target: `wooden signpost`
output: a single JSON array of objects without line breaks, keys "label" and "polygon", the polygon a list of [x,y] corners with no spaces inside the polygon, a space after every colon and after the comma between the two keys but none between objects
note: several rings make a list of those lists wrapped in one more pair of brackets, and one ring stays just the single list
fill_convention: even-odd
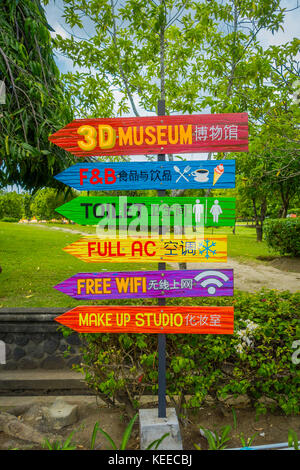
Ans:
[{"label": "wooden signpost", "polygon": [[204,296],[233,296],[233,269],[227,269],[217,270],[211,269],[204,270],[175,270],[159,271],[117,272],[93,273],[79,273],[55,286],[56,289],[76,299],[81,300],[86,299],[91,300],[114,299],[147,298],[201,297]]},{"label": "wooden signpost", "polygon": [[86,262],[92,263],[115,262],[119,263],[138,262],[227,262],[227,236],[219,236],[190,239],[138,238],[101,239],[93,236],[86,236],[64,248],[65,251]]},{"label": "wooden signpost", "polygon": [[187,306],[109,306],[105,305],[103,306],[79,306],[55,318],[56,321],[76,331],[83,333],[163,333],[216,334],[232,334],[234,317],[233,307]]},{"label": "wooden signpost", "polygon": [[213,197],[206,198],[202,197],[138,197],[128,197],[124,196],[116,197],[106,197],[80,197],[76,198],[56,209],[56,211],[65,217],[79,224],[88,225],[113,225],[126,227],[131,223],[138,220],[141,226],[153,226],[157,225],[178,226],[195,226],[199,224],[206,227],[221,226],[233,226],[235,223],[235,198]]},{"label": "wooden signpost", "polygon": [[223,114],[210,114],[171,116],[164,115],[148,117],[109,118],[75,120],[51,136],[49,140],[62,148],[79,157],[91,156],[136,155],[150,154],[216,152],[248,151],[248,113],[239,113]]},{"label": "wooden signpost", "polygon": [[183,161],[135,162],[123,162],[109,163],[105,162],[85,163],[79,163],[72,166],[55,176],[57,180],[75,189],[88,191],[95,190],[103,191],[110,190],[142,190],[155,189],[159,190],[174,189],[202,189],[213,188],[218,189],[235,188],[235,160],[204,160],[198,161],[194,160],[192,161]]}]

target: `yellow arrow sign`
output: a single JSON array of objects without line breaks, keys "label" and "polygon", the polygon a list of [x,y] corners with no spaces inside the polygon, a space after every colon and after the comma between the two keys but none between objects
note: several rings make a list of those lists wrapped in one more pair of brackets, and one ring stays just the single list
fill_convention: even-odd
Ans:
[{"label": "yellow arrow sign", "polygon": [[108,262],[178,262],[227,262],[227,236],[219,236],[189,239],[151,238],[104,239],[91,236],[86,236],[63,249],[65,251],[86,262],[93,262],[97,263]]}]

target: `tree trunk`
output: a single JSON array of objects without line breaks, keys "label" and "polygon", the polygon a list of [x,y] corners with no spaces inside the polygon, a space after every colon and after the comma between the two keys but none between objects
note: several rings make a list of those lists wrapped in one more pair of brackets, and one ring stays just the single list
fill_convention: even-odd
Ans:
[{"label": "tree trunk", "polygon": [[288,211],[290,199],[289,189],[287,186],[286,191],[285,193],[282,182],[280,185],[280,192],[282,203],[281,214],[281,218],[286,218]]},{"label": "tree trunk", "polygon": [[261,242],[262,241],[263,233],[263,229],[262,225],[258,225],[260,224],[256,225],[256,230],[257,242]]},{"label": "tree trunk", "polygon": [[252,198],[253,207],[255,220],[256,228],[256,230],[257,242],[261,242],[263,238],[263,224],[265,219],[267,207],[267,203],[266,198],[263,198],[263,199],[260,206],[260,215],[258,214],[256,206],[256,202],[255,198]]}]

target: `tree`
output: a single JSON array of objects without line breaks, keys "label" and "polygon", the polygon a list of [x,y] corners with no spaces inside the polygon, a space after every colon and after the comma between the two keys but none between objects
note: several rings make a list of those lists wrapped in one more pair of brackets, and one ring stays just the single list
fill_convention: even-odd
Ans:
[{"label": "tree", "polygon": [[[251,3],[246,1],[234,0],[227,3],[223,11],[223,25],[209,37],[198,63],[203,64],[202,78],[206,94],[202,98],[202,106],[210,106],[211,112],[236,112],[247,111],[249,115],[249,154],[230,154],[229,156],[237,159],[237,170],[242,178],[241,191],[250,203],[249,207],[256,222],[257,240],[262,240],[263,224],[269,206],[274,204],[274,199],[279,198],[282,202],[281,215],[286,216],[289,203],[299,188],[299,108],[292,100],[292,84],[299,76],[299,63],[297,59],[300,41],[296,39],[282,46],[271,46],[264,50],[258,40],[258,34],[264,29],[270,30],[274,33],[282,27],[285,11],[280,5],[280,1],[261,2]],[[218,2],[209,2],[214,4],[213,10],[217,8]],[[224,154],[219,154],[218,158],[224,158]],[[297,2],[295,9],[300,7]]]},{"label": "tree", "polygon": [[[191,113],[198,110],[197,99],[201,89],[201,84],[196,77],[192,80],[190,65],[195,60],[197,50],[207,27],[203,29],[192,18],[193,1],[184,1],[172,0],[159,2],[143,0],[118,1],[108,0],[100,1],[64,0],[64,16],[67,23],[71,28],[77,26],[80,30],[81,37],[73,33],[70,38],[63,38],[58,34],[55,39],[55,45],[59,52],[71,59],[74,65],[87,68],[88,72],[71,72],[65,75],[66,82],[76,104],[78,113],[82,117],[105,117],[113,114],[120,115],[131,110],[135,116],[139,115],[137,101],[142,109],[156,112],[158,98],[165,97],[167,114],[178,111]],[[117,104],[115,90],[120,98]]]},{"label": "tree", "polygon": [[24,194],[19,194],[14,191],[12,192],[4,192],[0,194],[0,219],[7,217],[8,218],[19,219],[23,216],[23,212]]},{"label": "tree", "polygon": [[59,207],[66,202],[74,198],[72,192],[69,192],[66,197],[62,192],[58,193],[54,188],[44,188],[37,191],[33,197],[30,205],[30,209],[33,215],[39,220],[45,219],[50,221],[52,218],[60,219],[63,217],[54,210]]},{"label": "tree", "polygon": [[58,186],[52,176],[63,170],[73,160],[72,156],[49,143],[48,136],[72,120],[72,114],[68,96],[62,85],[59,72],[54,60],[50,35],[44,12],[38,0],[2,0],[0,7],[0,75],[6,85],[6,103],[0,105],[0,187],[16,184],[30,191],[35,190],[46,185]]},{"label": "tree", "polygon": [[[81,30],[78,34],[72,33],[69,39],[56,35],[55,46],[59,52],[72,60],[74,65],[87,68],[89,72],[69,72],[64,78],[80,117],[102,117],[122,114],[131,110],[135,115],[139,114],[137,103],[145,110],[155,112],[158,99],[166,99],[166,113],[192,113],[206,110],[213,112],[249,112],[251,138],[259,135],[261,128],[259,121],[268,109],[263,105],[260,113],[260,105],[274,96],[274,90],[268,88],[265,82],[270,77],[274,63],[274,56],[270,50],[264,51],[258,40],[258,34],[264,30],[275,32],[282,28],[285,12],[278,0],[263,0],[254,3],[247,0],[233,0],[222,3],[216,0],[199,2],[168,0],[153,1],[139,0],[122,1],[105,0],[101,1],[64,0],[64,18],[69,26]],[[115,90],[121,98],[116,102]],[[244,158],[243,154],[228,157]]]}]

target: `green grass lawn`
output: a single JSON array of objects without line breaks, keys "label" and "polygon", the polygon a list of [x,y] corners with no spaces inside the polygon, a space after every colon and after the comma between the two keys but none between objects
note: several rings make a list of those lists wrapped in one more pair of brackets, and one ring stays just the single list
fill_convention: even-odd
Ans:
[{"label": "green grass lawn", "polygon": [[[99,272],[103,270],[118,271],[150,270],[157,269],[157,264],[111,263],[100,264],[96,263],[88,264],[63,251],[64,247],[80,238],[80,235],[25,224],[9,223],[0,222],[0,265],[2,269],[0,276],[0,307],[74,307],[80,304],[93,304],[93,301],[78,301],[56,290],[52,287],[79,272]],[[81,230],[79,225],[76,230]]]},{"label": "green grass lawn", "polygon": [[227,240],[228,248],[228,257],[236,258],[242,261],[253,261],[258,262],[258,257],[267,258],[269,257],[280,256],[279,253],[270,250],[265,241],[259,242],[256,241],[256,229],[244,226],[237,226],[235,234],[232,233],[232,227],[223,227],[210,229],[206,232],[214,235],[221,234],[226,234],[228,238]]},{"label": "green grass lawn", "polygon": [[[86,227],[78,225],[55,225],[68,231],[53,230],[54,224],[44,227],[32,225],[0,222],[0,263],[2,270],[0,277],[0,306],[5,307],[47,307],[51,306],[71,308],[81,304],[92,304],[98,302],[88,301],[77,301],[57,291],[53,286],[79,272],[123,271],[146,270],[157,270],[157,263],[134,264],[130,263],[116,263],[88,264],[64,252],[62,248],[79,239],[80,235],[71,231],[75,230],[95,234],[95,227]],[[228,256],[246,260],[254,260],[258,256],[268,256],[270,253],[265,243],[257,243],[254,229],[241,227],[237,227],[235,236],[232,232],[232,228],[227,228],[208,230],[208,234],[221,234],[226,233],[228,237]],[[105,301],[112,303],[117,301]],[[125,301],[133,303],[135,301]]]}]

